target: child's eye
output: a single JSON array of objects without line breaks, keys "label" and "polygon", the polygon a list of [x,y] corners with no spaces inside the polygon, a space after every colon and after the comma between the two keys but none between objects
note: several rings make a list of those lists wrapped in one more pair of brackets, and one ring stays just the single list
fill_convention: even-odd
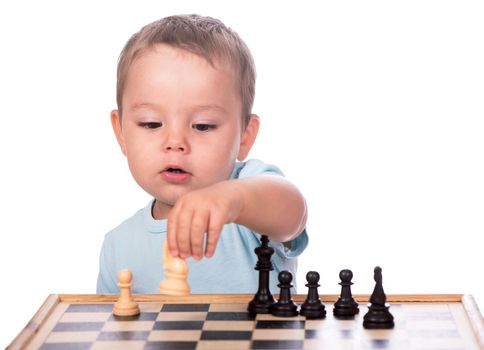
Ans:
[{"label": "child's eye", "polygon": [[202,124],[195,124],[192,126],[195,130],[205,132],[216,128],[216,125],[212,124],[204,124],[200,123]]},{"label": "child's eye", "polygon": [[162,125],[162,123],[158,122],[139,122],[138,125],[139,126],[143,128],[151,129],[155,129],[161,127]]}]

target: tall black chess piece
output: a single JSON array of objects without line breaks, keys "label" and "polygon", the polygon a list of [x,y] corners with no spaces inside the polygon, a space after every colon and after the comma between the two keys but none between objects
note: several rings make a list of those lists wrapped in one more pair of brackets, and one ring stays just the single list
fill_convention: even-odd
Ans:
[{"label": "tall black chess piece", "polygon": [[278,286],[280,290],[279,300],[269,308],[272,315],[280,317],[290,317],[298,315],[298,305],[292,300],[290,288],[294,286],[291,283],[293,278],[291,272],[284,270],[279,273],[278,278],[279,282]]},{"label": "tall black chess piece", "polygon": [[326,314],[325,306],[324,306],[319,298],[318,290],[320,277],[319,273],[315,271],[309,271],[306,275],[306,279],[308,283],[306,285],[308,288],[308,293],[305,302],[301,305],[300,314],[304,316],[308,319],[321,318],[325,318]]},{"label": "tall black chess piece", "polygon": [[339,299],[335,302],[333,310],[333,314],[337,317],[344,318],[349,318],[354,316],[359,313],[358,303],[353,299],[351,289],[353,275],[352,270],[345,269],[341,270],[339,275],[341,282],[339,283],[341,286],[341,293]]},{"label": "tall black chess piece", "polygon": [[258,260],[255,269],[259,271],[259,283],[258,290],[253,299],[248,303],[248,311],[255,314],[260,313],[270,313],[270,308],[275,302],[269,288],[269,274],[273,267],[271,261],[271,257],[274,252],[274,248],[268,246],[269,240],[266,235],[261,235],[261,245],[253,250],[258,257]]},{"label": "tall black chess piece", "polygon": [[369,309],[364,318],[363,327],[369,329],[388,329],[394,327],[394,320],[393,316],[389,311],[389,305],[386,301],[386,296],[383,289],[382,280],[382,270],[378,265],[374,270],[374,279],[376,283],[374,290],[370,298],[370,302]]}]

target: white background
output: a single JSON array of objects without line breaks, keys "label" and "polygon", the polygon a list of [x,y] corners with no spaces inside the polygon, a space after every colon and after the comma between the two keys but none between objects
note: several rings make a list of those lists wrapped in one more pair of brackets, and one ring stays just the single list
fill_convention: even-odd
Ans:
[{"label": "white background", "polygon": [[372,293],[374,265],[382,265],[386,293],[472,293],[483,308],[484,296],[482,245],[480,238],[484,231],[484,3],[480,1],[418,1],[381,1],[301,2],[261,1],[127,2],[80,1],[76,2],[29,1],[3,2],[0,6],[0,250],[1,288],[0,346],[6,346],[23,327],[50,293],[94,293],[98,266],[98,254],[104,234],[147,203],[149,197],[134,183],[111,131],[109,113],[115,106],[115,73],[117,57],[126,40],[143,25],[170,14],[197,13],[217,17],[238,31],[252,50],[258,69],[257,95],[254,111],[261,116],[262,128],[251,156],[278,165],[306,196],[309,208],[310,246],[300,259],[299,292],[305,293],[304,276],[308,270],[318,270],[321,276],[320,294],[339,293],[338,272],[346,267],[354,271],[353,293]]}]

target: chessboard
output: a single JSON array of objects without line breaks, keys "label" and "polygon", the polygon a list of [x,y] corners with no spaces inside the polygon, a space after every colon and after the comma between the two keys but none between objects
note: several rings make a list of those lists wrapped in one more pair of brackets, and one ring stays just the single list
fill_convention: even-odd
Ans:
[{"label": "chessboard", "polygon": [[[326,307],[327,315],[322,319],[309,319],[299,316],[281,318],[266,314],[253,315],[247,312],[247,306],[253,295],[191,295],[182,297],[161,295],[133,295],[139,305],[141,313],[137,316],[119,318],[112,313],[116,295],[51,295],[20,334],[13,341],[6,349],[40,349],[44,350],[97,349],[208,349],[212,350],[223,349],[235,350],[240,349],[380,349],[484,349],[483,319],[471,295],[387,295],[391,311],[395,319],[394,329],[365,329],[362,325],[363,316],[367,310],[368,295],[353,295],[360,307],[360,313],[348,319],[340,319],[333,316],[332,309],[338,295],[320,295],[321,299]],[[304,303],[305,295],[293,295],[293,300],[299,304]]]}]

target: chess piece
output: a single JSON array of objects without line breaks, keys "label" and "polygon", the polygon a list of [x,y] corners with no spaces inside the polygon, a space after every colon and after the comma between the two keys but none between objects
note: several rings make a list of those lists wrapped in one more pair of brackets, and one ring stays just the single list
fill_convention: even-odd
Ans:
[{"label": "chess piece", "polygon": [[261,235],[261,245],[253,250],[259,258],[256,264],[255,270],[259,271],[259,281],[258,290],[253,299],[248,303],[248,311],[254,314],[261,313],[265,314],[270,312],[270,308],[275,302],[269,288],[269,274],[273,267],[271,263],[271,257],[274,252],[274,249],[268,245],[269,241],[267,235]]},{"label": "chess piece", "polygon": [[333,314],[338,317],[346,318],[347,317],[352,317],[359,313],[358,303],[353,299],[351,289],[353,275],[352,270],[345,269],[341,270],[339,275],[341,282],[339,283],[341,286],[341,293],[339,299],[335,302],[333,310]]},{"label": "chess piece", "polygon": [[318,290],[320,277],[319,273],[315,271],[309,271],[306,275],[307,282],[306,287],[308,287],[308,292],[307,297],[305,301],[301,306],[300,314],[304,316],[308,319],[319,318],[325,318],[326,314],[325,306],[324,306],[319,298]]},{"label": "chess piece", "polygon": [[133,298],[131,290],[132,284],[132,274],[128,269],[123,269],[118,272],[118,284],[120,291],[120,296],[118,300],[114,305],[113,314],[116,316],[135,316],[141,313],[138,305]]},{"label": "chess piece", "polygon": [[165,240],[163,250],[163,259],[165,274],[165,279],[160,283],[159,288],[161,294],[181,296],[190,294],[190,287],[187,281],[188,272],[189,268],[185,260],[179,257],[175,257],[171,256],[168,250],[167,242]]},{"label": "chess piece", "polygon": [[386,301],[386,296],[383,289],[381,268],[377,266],[374,270],[374,279],[376,283],[372,294],[370,298],[369,310],[365,315],[363,324],[364,328],[371,329],[388,329],[394,327],[394,320],[393,316],[389,311],[389,305]]},{"label": "chess piece", "polygon": [[281,271],[278,276],[279,282],[278,286],[280,290],[279,300],[274,304],[270,307],[270,311],[273,316],[286,317],[298,316],[298,306],[293,301],[291,297],[291,293],[290,288],[294,286],[291,284],[292,280],[292,274],[288,271]]}]

